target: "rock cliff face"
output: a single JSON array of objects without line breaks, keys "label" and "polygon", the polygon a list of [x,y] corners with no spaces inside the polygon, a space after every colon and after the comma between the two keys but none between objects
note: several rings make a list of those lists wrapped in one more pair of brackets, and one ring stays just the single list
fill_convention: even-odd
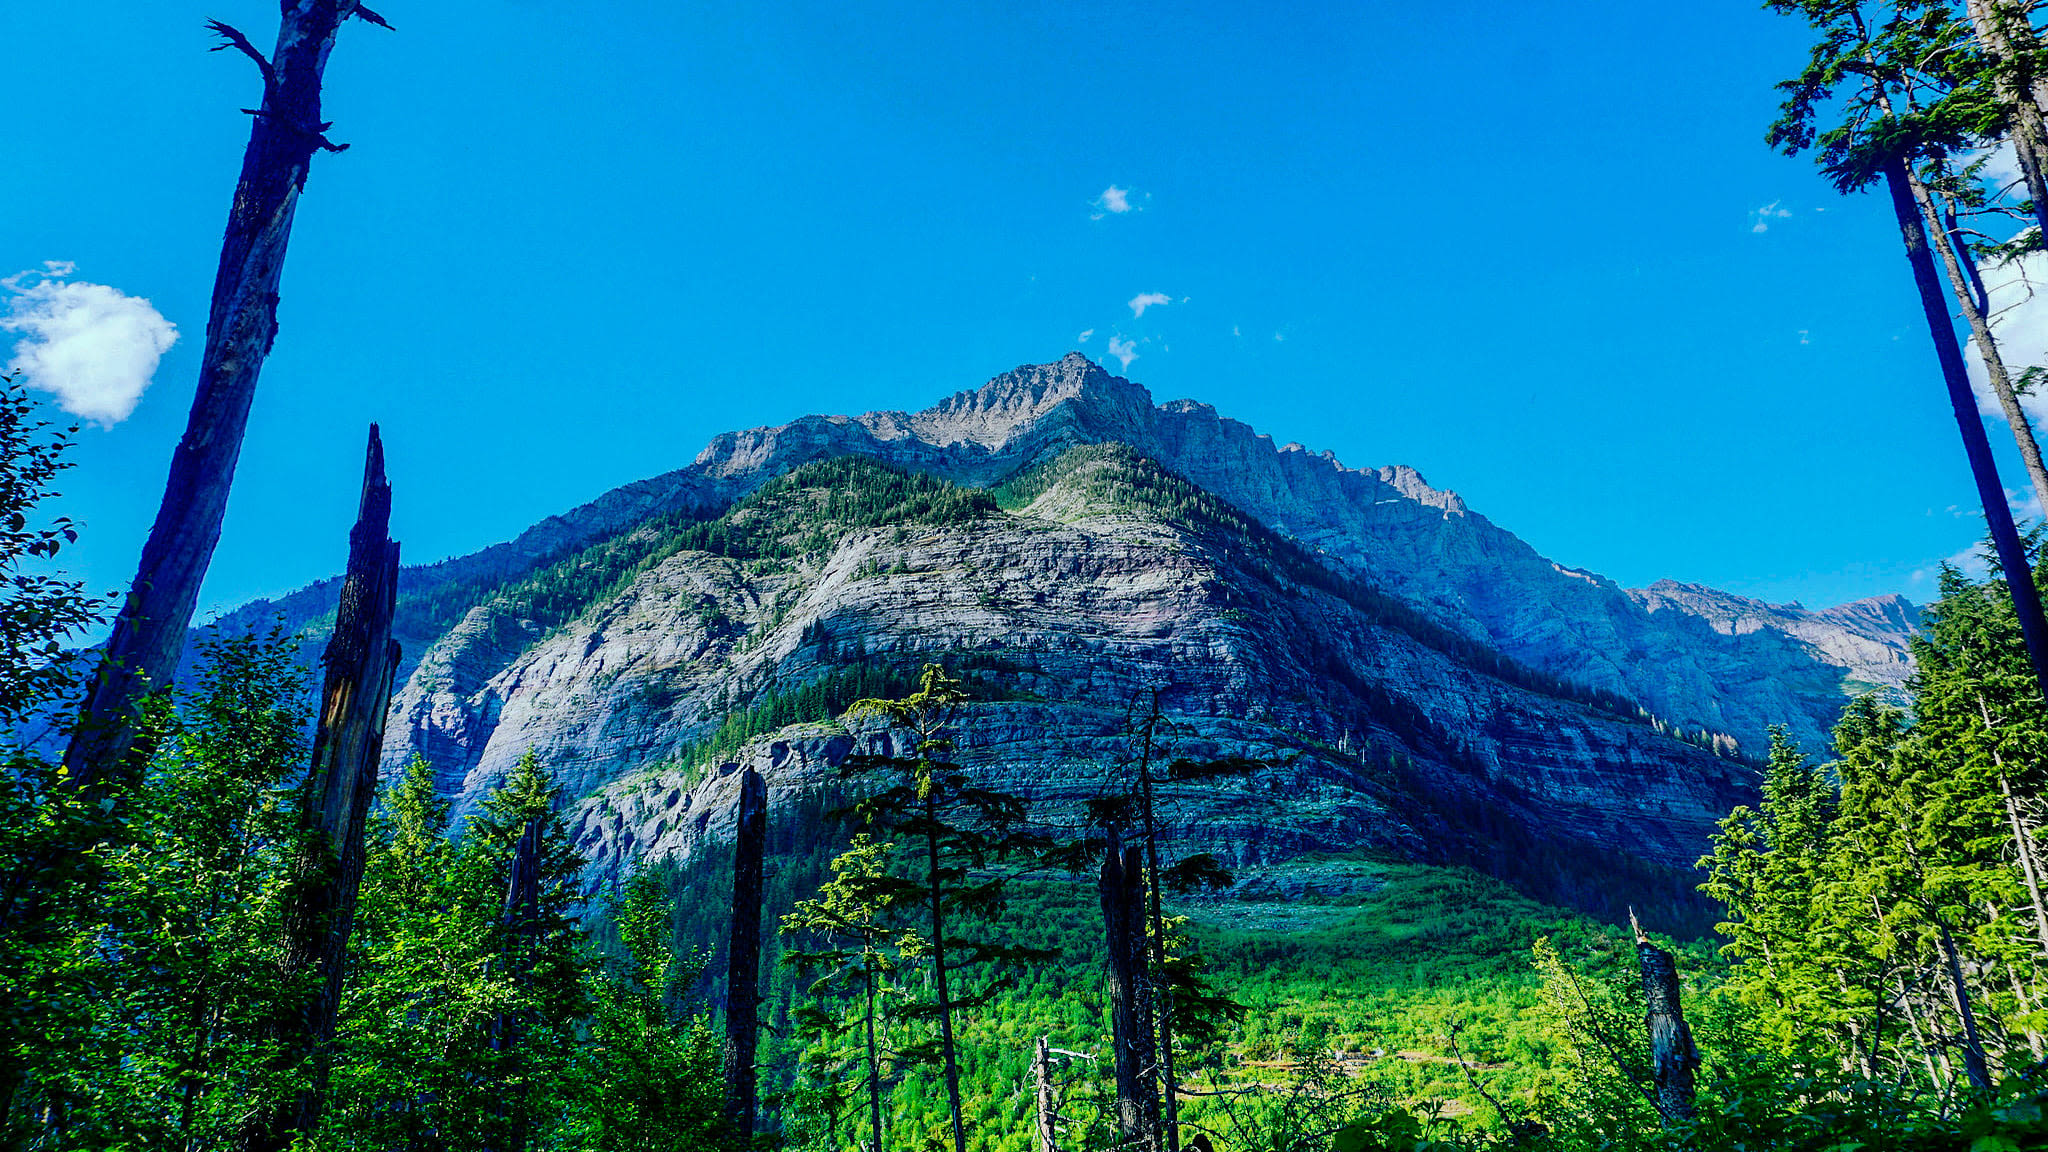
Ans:
[{"label": "rock cliff face", "polygon": [[[1366,843],[1411,855],[1618,854],[1659,867],[1688,867],[1720,814],[1747,793],[1751,771],[1668,733],[1760,755],[1767,724],[1783,723],[1816,748],[1847,692],[1902,683],[1916,613],[1896,596],[1812,613],[1667,581],[1639,591],[1551,561],[1406,467],[1353,470],[1184,400],[1165,404],[1078,355],[1009,373],[921,412],[818,417],[716,437],[689,467],[614,492],[490,550],[406,573],[399,623],[412,660],[389,723],[387,769],[421,753],[464,812],[529,746],[565,778],[597,886],[641,854],[687,852],[728,825],[733,763],[753,763],[782,794],[829,791],[846,754],[889,734],[802,724],[711,756],[702,745],[736,716],[848,668],[942,660],[979,669],[992,698],[961,718],[962,754],[995,779],[1034,795],[1049,819],[1072,813],[1120,750],[1124,711],[1134,694],[1157,689],[1190,754],[1251,755],[1276,766],[1243,780],[1178,787],[1176,834],[1241,861]],[[843,468],[799,486],[769,482],[808,464],[853,458],[1001,495],[939,515],[880,506],[845,515],[833,492],[893,484],[886,469]],[[243,611],[315,623],[333,602],[329,586]]]}]

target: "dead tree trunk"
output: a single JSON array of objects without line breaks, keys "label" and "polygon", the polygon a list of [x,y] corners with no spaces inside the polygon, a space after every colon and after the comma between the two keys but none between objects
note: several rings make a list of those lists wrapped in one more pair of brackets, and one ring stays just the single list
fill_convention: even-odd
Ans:
[{"label": "dead tree trunk", "polygon": [[1153,1028],[1147,1003],[1145,913],[1142,852],[1137,846],[1123,847],[1120,826],[1110,824],[1100,882],[1100,897],[1104,917],[1113,1038],[1117,1126],[1120,1145],[1155,1152],[1159,1149],[1160,1109]]},{"label": "dead tree trunk", "polygon": [[[542,821],[536,818],[525,823],[510,860],[501,926],[509,979],[522,988],[530,982],[538,933],[542,836]],[[492,1020],[489,1046],[500,1054],[499,1077],[507,1082],[523,1079],[514,1075],[513,1063],[519,1059],[520,1021],[517,1014],[506,1012]],[[511,1091],[501,1088],[497,1100],[497,1115],[502,1118],[509,1103],[515,1109],[502,1152],[523,1152],[529,1139],[527,1110],[508,1098]]]},{"label": "dead tree trunk", "polygon": [[723,1053],[726,1088],[724,1114],[729,1124],[744,1137],[753,1134],[757,1108],[757,1051],[763,879],[767,811],[765,783],[758,771],[747,767],[741,776],[737,818],[734,880],[730,927],[726,1035]]},{"label": "dead tree trunk", "polygon": [[1909,173],[1909,182],[1935,250],[1939,253],[1955,299],[1969,327],[1990,387],[2009,426],[2036,497],[2048,509],[2048,469],[2001,350],[1999,341],[1992,329],[1988,298],[1982,296],[1982,281],[1963,237],[1949,225],[1949,214],[1936,203],[1934,194],[1917,176]]},{"label": "dead tree trunk", "polygon": [[1695,1075],[1700,1059],[1683,1012],[1679,982],[1672,954],[1656,946],[1638,927],[1636,931],[1638,957],[1647,1010],[1646,1021],[1651,1048],[1656,1106],[1666,1127],[1689,1124],[1695,1116]]},{"label": "dead tree trunk", "polygon": [[1038,1152],[1059,1152],[1057,1138],[1057,1110],[1051,1075],[1049,1038],[1042,1036],[1037,1040],[1032,1067],[1035,1083],[1036,1127]]},{"label": "dead tree trunk", "polygon": [[358,520],[351,532],[350,555],[334,632],[323,656],[324,682],[310,768],[299,795],[300,846],[284,901],[284,973],[289,978],[311,976],[313,992],[276,1023],[277,1061],[303,1085],[294,1100],[259,1108],[243,1130],[242,1145],[251,1152],[273,1152],[288,1147],[295,1135],[314,1131],[324,1090],[342,982],[344,960],[365,861],[364,830],[375,783],[398,648],[390,636],[398,573],[399,546],[387,538],[392,494],[384,475],[382,446],[376,426],[372,424]]},{"label": "dead tree trunk", "polygon": [[1139,766],[1140,802],[1146,860],[1146,900],[1150,941],[1149,1001],[1154,1017],[1162,1115],[1162,1136],[1166,1152],[1179,1152],[1178,1080],[1174,1053],[1175,1031],[1173,993],[1169,980],[1167,946],[1160,879],[1162,872],[1158,849],[1159,838],[1152,771],[1155,727],[1160,718],[1158,695],[1155,691],[1145,729]]},{"label": "dead tree trunk", "polygon": [[1913,190],[1911,174],[1903,157],[1886,164],[1886,182],[1928,326],[1993,541],[2014,605],[2039,690],[2048,698],[2048,630],[2026,550],[2018,534],[1969,382],[1962,354]]},{"label": "dead tree trunk", "polygon": [[1951,991],[1953,1004],[1963,1031],[1963,1049],[1965,1073],[1973,1088],[1986,1091],[1993,1087],[1986,1054],[1971,1002],[1959,956],[1951,929],[1937,917],[1936,933]]},{"label": "dead tree trunk", "polygon": [[143,550],[136,575],[103,653],[64,760],[74,785],[92,793],[136,774],[149,749],[137,746],[135,719],[142,698],[171,684],[202,582],[215,549],[260,369],[274,339],[280,280],[295,210],[314,152],[342,150],[326,140],[320,105],[323,73],[340,24],[353,15],[382,25],[383,19],[353,0],[284,0],[276,49],[266,59],[241,32],[215,21],[211,28],[257,64],[265,84],[232,203],[214,285],[198,386],[183,437],[175,449],[162,503]]}]

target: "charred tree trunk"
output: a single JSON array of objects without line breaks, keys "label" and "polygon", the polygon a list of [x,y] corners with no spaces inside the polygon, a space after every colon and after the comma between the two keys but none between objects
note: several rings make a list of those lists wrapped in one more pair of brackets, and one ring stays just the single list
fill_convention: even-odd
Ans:
[{"label": "charred tree trunk", "polygon": [[1968,379],[1963,356],[1929,245],[1905,160],[1900,157],[1886,164],[1886,180],[1925,316],[1990,531],[2013,601],[2039,689],[2048,700],[2048,621],[2044,621],[2041,602],[2032,578],[2032,568],[2012,516]]},{"label": "charred tree trunk", "polygon": [[284,0],[276,50],[266,59],[242,33],[217,22],[211,26],[232,46],[255,61],[265,82],[227,224],[215,280],[197,389],[184,434],[174,453],[162,502],[66,752],[65,765],[75,785],[92,793],[133,777],[150,751],[137,745],[135,722],[142,698],[171,684],[206,570],[215,549],[260,369],[275,337],[280,281],[295,210],[314,152],[341,150],[327,141],[321,113],[321,80],[340,24],[354,15],[382,25],[384,21],[354,0]]},{"label": "charred tree trunk", "polygon": [[1099,888],[1105,925],[1109,995],[1113,1033],[1117,1128],[1120,1144],[1148,1152],[1159,1150],[1160,1106],[1157,1085],[1153,1027],[1145,993],[1147,988],[1143,856],[1138,846],[1124,847],[1120,827],[1110,825]]},{"label": "charred tree trunk", "polygon": [[726,1090],[723,1112],[728,1122],[744,1137],[753,1134],[757,1108],[756,1054],[758,1041],[759,978],[763,876],[767,810],[765,782],[757,770],[748,767],[741,776],[737,818],[734,879],[730,926],[726,1035],[723,1053]]},{"label": "charred tree trunk", "polygon": [[1688,1125],[1695,1117],[1695,1075],[1700,1058],[1683,1013],[1680,986],[1672,954],[1660,948],[1638,929],[1636,934],[1639,966],[1646,1000],[1646,1022],[1651,1048],[1655,1103],[1666,1127]]},{"label": "charred tree trunk", "polygon": [[284,901],[284,973],[288,978],[311,977],[312,993],[276,1022],[277,1064],[297,1077],[302,1087],[293,1100],[259,1108],[244,1128],[241,1145],[250,1152],[275,1152],[316,1127],[327,1074],[346,951],[365,861],[364,828],[375,783],[398,648],[390,635],[398,572],[399,546],[387,538],[392,492],[384,476],[381,439],[372,424],[358,521],[351,532],[350,555],[334,632],[323,656],[325,670],[320,713],[308,774],[299,794],[300,846]]}]

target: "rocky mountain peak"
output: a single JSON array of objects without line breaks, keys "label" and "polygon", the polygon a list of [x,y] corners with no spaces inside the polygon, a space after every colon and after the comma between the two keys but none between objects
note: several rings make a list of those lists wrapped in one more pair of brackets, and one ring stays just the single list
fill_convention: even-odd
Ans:
[{"label": "rocky mountain peak", "polygon": [[1023,435],[1070,431],[1082,439],[1133,440],[1144,436],[1154,418],[1152,399],[1146,388],[1114,375],[1078,352],[1071,352],[1055,363],[1024,365],[991,379],[977,390],[960,392],[909,419],[912,431],[920,438],[937,445],[970,444],[998,452]]}]

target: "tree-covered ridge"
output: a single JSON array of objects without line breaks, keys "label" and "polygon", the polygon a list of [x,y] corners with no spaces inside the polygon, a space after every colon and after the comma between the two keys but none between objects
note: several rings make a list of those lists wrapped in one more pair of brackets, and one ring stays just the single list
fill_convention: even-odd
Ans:
[{"label": "tree-covered ridge", "polygon": [[770,482],[717,519],[685,528],[678,536],[678,547],[741,559],[787,559],[827,551],[847,532],[874,527],[908,525],[951,526],[970,523],[998,514],[991,495],[923,473],[907,471],[865,456],[843,456],[808,463]]},{"label": "tree-covered ridge", "polygon": [[1336,570],[1328,559],[1274,530],[1126,444],[1081,445],[1006,479],[992,491],[996,502],[1007,510],[1021,510],[1055,487],[1076,491],[1088,507],[1152,516],[1216,543],[1249,572],[1285,593],[1289,583],[1310,587],[1341,600],[1376,625],[1391,628],[1486,675],[1544,695],[1575,701],[1619,718],[1649,723],[1664,733],[1724,756],[1734,743],[1697,725],[1670,724],[1624,696],[1530,668],[1486,643],[1430,619],[1423,611],[1357,577]]},{"label": "tree-covered ridge", "polygon": [[720,515],[707,520],[691,508],[661,513],[613,536],[554,561],[511,583],[479,581],[452,584],[399,600],[397,629],[405,634],[435,636],[448,630],[474,608],[484,605],[501,618],[532,623],[536,637],[559,627],[620,593],[637,578],[680,551],[696,551],[743,560],[781,561],[827,551],[844,532],[886,525],[962,524],[997,512],[987,494],[865,457],[850,456],[811,462],[767,483]]}]

